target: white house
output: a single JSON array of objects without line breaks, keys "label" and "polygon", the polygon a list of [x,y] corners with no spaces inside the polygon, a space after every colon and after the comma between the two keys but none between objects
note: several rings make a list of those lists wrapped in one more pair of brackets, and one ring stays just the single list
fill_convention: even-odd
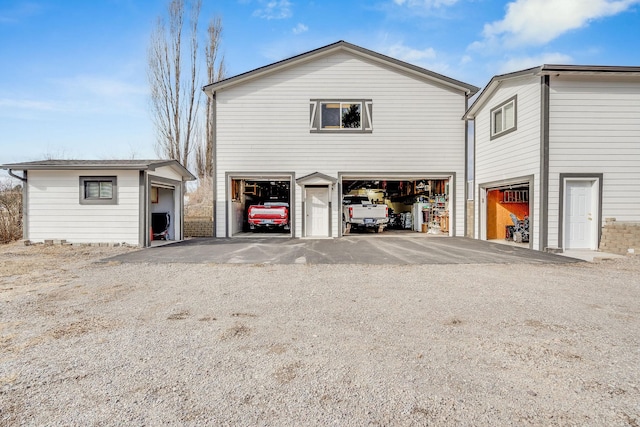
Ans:
[{"label": "white house", "polygon": [[450,219],[442,231],[446,234],[462,236],[465,229],[466,123],[461,119],[468,106],[468,99],[478,91],[477,87],[342,41],[208,85],[203,89],[215,102],[215,157],[214,198],[215,236],[220,237],[235,237],[246,229],[247,209],[250,204],[273,200],[288,203],[291,208],[291,237],[337,237],[342,235],[342,196],[346,194],[368,194],[371,199],[386,204],[396,212],[411,211],[418,200],[427,203],[436,196]]},{"label": "white house", "polygon": [[[493,77],[463,117],[475,121],[475,177],[474,192],[475,237],[481,239],[505,239],[505,227],[512,224],[508,214],[513,212],[520,220],[529,215],[530,247],[537,250],[598,249],[608,225],[640,223],[640,67],[542,65],[534,68]],[[640,234],[637,230],[635,239],[640,240]]]},{"label": "white house", "polygon": [[[33,242],[43,242],[47,240],[63,240],[70,243],[122,243],[149,247],[154,232],[156,237],[171,240],[183,238],[183,182],[196,178],[178,162],[173,160],[46,160],[0,165],[4,169],[8,169],[11,175],[23,181],[23,238]],[[13,171],[22,171],[22,175],[17,175]]]}]

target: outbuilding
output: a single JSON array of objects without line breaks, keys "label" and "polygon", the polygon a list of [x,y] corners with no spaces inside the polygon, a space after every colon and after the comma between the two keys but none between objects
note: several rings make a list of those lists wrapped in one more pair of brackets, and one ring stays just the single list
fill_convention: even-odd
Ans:
[{"label": "outbuilding", "polygon": [[[465,228],[466,125],[461,119],[469,100],[479,89],[473,86],[428,70],[342,41],[208,85],[203,89],[214,102],[215,132],[214,202],[215,237],[237,237],[251,229],[248,219],[250,206],[274,202],[289,208],[289,222],[283,232],[292,237],[339,237],[346,232],[343,204],[345,196],[366,196],[373,204],[386,204],[397,228],[415,230],[418,222],[426,219],[440,234],[463,236]],[[431,215],[427,218],[422,212],[428,210]]]},{"label": "outbuilding", "polygon": [[475,141],[474,148],[475,180],[471,194],[474,200],[475,237],[483,240],[508,239],[511,234],[509,227],[522,228],[520,239],[532,249],[559,252],[567,250],[602,250],[620,253],[635,252],[640,246],[640,97],[640,67],[607,66],[553,65],[548,64],[516,72],[494,76],[463,117],[475,121]]},{"label": "outbuilding", "polygon": [[[57,241],[72,243],[98,243],[149,246],[154,239],[179,240],[183,238],[184,182],[196,179],[185,167],[175,160],[46,160],[21,163],[5,164],[0,167],[22,181],[23,191],[23,239],[33,242]],[[22,170],[21,175],[14,173]]]}]

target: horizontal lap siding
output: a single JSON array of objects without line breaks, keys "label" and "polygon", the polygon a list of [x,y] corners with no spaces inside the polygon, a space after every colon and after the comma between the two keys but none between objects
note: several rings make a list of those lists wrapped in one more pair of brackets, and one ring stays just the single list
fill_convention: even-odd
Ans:
[{"label": "horizontal lap siding", "polygon": [[[29,239],[36,241],[48,239],[63,239],[73,243],[93,243],[104,242],[138,244],[139,218],[139,190],[138,171],[28,171],[28,210],[27,215]],[[81,205],[79,201],[80,193],[79,176],[117,176],[117,205]]]},{"label": "horizontal lap siding", "polygon": [[[537,230],[540,223],[539,207],[536,202],[539,198],[540,152],[540,79],[527,77],[510,81],[505,81],[496,92],[480,110],[475,119],[476,145],[475,149],[476,155],[475,171],[476,192],[479,184],[533,175],[534,183],[533,193],[531,198],[534,202],[533,211],[533,230]],[[516,131],[510,133],[492,140],[490,136],[491,110],[517,94],[517,102]],[[475,211],[475,218],[480,218],[486,222],[486,212],[480,213],[480,199],[476,196]],[[538,249],[538,234],[534,231],[533,236],[533,247]],[[480,238],[480,224],[476,224],[475,233],[476,238]]]},{"label": "horizontal lap siding", "polygon": [[[465,109],[465,100],[462,94],[344,53],[318,59],[217,93],[217,165],[218,235],[224,235],[225,171],[293,171],[297,178],[317,171],[336,177],[338,172],[457,172],[456,234],[463,235],[464,224],[464,123],[461,119]],[[309,103],[310,99],[371,99],[373,103],[373,133],[309,133]],[[296,230],[301,231],[301,212],[296,210]],[[296,193],[298,202],[302,193]],[[337,204],[337,193],[333,201]]]},{"label": "horizontal lap siding", "polygon": [[615,217],[619,221],[640,221],[640,81],[623,78],[612,78],[600,77],[598,82],[591,78],[566,77],[551,79],[550,128],[550,178],[549,223],[550,242],[557,242],[560,201],[560,192],[559,174],[564,173],[600,173],[604,174],[603,203],[602,218]]}]

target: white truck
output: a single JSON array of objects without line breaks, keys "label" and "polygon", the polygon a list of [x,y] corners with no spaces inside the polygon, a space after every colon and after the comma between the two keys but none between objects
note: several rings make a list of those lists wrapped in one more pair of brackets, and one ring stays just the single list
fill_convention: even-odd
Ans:
[{"label": "white truck", "polygon": [[373,228],[376,233],[383,231],[388,224],[389,220],[388,213],[388,207],[384,204],[373,204],[366,196],[346,195],[343,198],[343,212],[342,214],[344,234],[348,234],[352,229],[359,228]]}]

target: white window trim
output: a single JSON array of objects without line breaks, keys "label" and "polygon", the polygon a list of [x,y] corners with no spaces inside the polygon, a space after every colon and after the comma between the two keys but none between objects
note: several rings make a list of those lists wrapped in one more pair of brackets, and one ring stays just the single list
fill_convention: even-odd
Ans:
[{"label": "white window trim", "polygon": [[[517,129],[517,95],[514,96],[505,101],[494,108],[490,112],[490,131],[491,139],[497,138],[514,131]],[[510,105],[514,106],[513,107],[513,126],[505,129],[504,124],[506,123],[506,119],[505,108]],[[503,129],[499,132],[494,132],[495,126],[495,117],[497,112],[502,112],[502,119]]]},{"label": "white window trim", "polygon": [[[373,131],[372,118],[373,101],[370,99],[360,99],[344,98],[340,99],[331,98],[327,99],[314,99],[310,100],[310,119],[309,130],[313,133],[370,133]],[[359,128],[321,128],[321,105],[326,103],[347,104],[360,104],[361,119]]]}]

